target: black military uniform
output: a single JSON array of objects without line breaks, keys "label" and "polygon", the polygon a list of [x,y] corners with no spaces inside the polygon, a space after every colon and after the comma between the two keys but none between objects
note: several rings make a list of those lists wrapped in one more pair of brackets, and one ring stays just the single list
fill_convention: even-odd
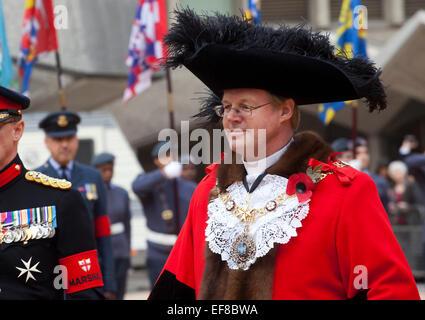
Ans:
[{"label": "black military uniform", "polygon": [[[93,226],[79,191],[70,190],[72,184],[65,180],[55,179],[34,171],[27,171],[23,165],[18,154],[10,163],[0,170],[0,300],[7,299],[64,299],[66,291],[66,299],[98,299],[103,298],[98,288],[104,286],[98,261]],[[23,109],[29,107],[29,99],[0,86],[0,130],[4,123],[14,115],[21,115]]]}]

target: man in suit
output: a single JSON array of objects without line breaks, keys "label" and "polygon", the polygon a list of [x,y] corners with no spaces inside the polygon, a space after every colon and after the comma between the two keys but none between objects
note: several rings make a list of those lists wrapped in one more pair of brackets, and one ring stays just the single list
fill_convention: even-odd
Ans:
[{"label": "man in suit", "polygon": [[0,86],[0,300],[64,299],[66,292],[66,299],[103,299],[100,289],[103,285],[92,225],[82,198],[78,191],[71,190],[71,182],[49,177],[36,171],[28,171],[24,166],[17,152],[19,140],[21,139],[25,126],[21,112],[29,107],[30,101],[27,97]]},{"label": "man in suit", "polygon": [[77,125],[81,120],[78,114],[69,111],[64,110],[49,114],[39,123],[39,127],[44,130],[46,134],[45,141],[46,146],[52,156],[37,170],[49,176],[66,179],[72,182],[72,187],[80,192],[83,198],[89,213],[90,217],[93,222],[100,263],[104,281],[104,294],[106,299],[115,299],[116,286],[115,281],[113,255],[112,250],[110,226],[109,218],[107,212],[106,188],[98,171],[91,167],[78,162],[74,160],[77,153],[79,144],[77,136]]}]

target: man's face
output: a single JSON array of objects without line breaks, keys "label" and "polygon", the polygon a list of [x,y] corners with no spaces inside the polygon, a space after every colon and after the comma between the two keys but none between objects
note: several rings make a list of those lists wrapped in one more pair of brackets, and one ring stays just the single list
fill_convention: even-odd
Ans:
[{"label": "man's face", "polygon": [[24,127],[24,122],[22,121],[12,122],[8,120],[4,123],[0,123],[0,170],[12,160],[16,156],[17,150],[17,145],[23,133]]},{"label": "man's face", "polygon": [[112,179],[114,171],[114,168],[113,163],[107,163],[96,167],[100,172],[103,180],[105,184],[109,185]]},{"label": "man's face", "polygon": [[366,146],[357,146],[356,149],[356,159],[358,159],[360,161],[362,170],[367,169],[369,165],[370,157],[368,151],[368,147]]},{"label": "man's face", "polygon": [[336,158],[345,162],[348,163],[353,160],[353,152],[350,150],[349,150],[341,152]]},{"label": "man's face", "polygon": [[46,146],[50,152],[53,159],[63,166],[67,165],[70,161],[74,159],[77,153],[79,144],[76,134],[68,136],[62,137],[56,137],[46,136],[45,141]]},{"label": "man's face", "polygon": [[[278,142],[279,132],[282,122],[282,109],[273,106],[273,100],[271,96],[267,91],[259,89],[226,89],[224,92],[222,102],[224,106],[232,105],[232,110],[228,114],[223,117],[223,126],[226,131],[226,136],[232,150],[240,154],[245,152],[245,160],[250,160],[249,153],[254,152],[254,156],[259,155],[266,149],[258,149],[263,147],[268,149]],[[245,106],[254,107],[268,103],[272,103],[252,111],[251,115],[235,111],[233,108],[238,109]],[[265,135],[266,141],[259,140],[259,129],[265,129]],[[248,134],[251,132],[253,135]]]}]

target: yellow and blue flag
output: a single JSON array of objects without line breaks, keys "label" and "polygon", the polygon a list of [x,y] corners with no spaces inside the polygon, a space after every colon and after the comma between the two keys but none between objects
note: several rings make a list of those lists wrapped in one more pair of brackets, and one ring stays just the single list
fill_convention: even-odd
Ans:
[{"label": "yellow and blue flag", "polygon": [[260,24],[261,22],[261,0],[247,0],[248,2],[248,9],[246,12],[246,17],[249,19],[253,19],[254,24]]},{"label": "yellow and blue flag", "polygon": [[4,16],[3,14],[2,1],[0,0],[0,80],[1,78],[0,84],[5,87],[10,88],[14,75],[13,65],[12,61],[7,42]]},{"label": "yellow and blue flag", "polygon": [[[366,43],[366,30],[364,27],[366,20],[365,13],[361,4],[361,0],[343,0],[340,14],[338,27],[337,31],[336,52],[337,55],[344,55],[349,58],[358,57],[362,57],[367,58]],[[351,103],[351,101],[346,101],[344,102],[333,102],[320,104],[318,108],[319,114],[319,118],[325,125],[329,124],[334,117],[335,113],[347,105]]]}]

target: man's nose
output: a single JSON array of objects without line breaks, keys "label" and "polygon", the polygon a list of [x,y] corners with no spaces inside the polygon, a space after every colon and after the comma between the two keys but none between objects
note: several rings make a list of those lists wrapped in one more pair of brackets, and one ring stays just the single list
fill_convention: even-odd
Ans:
[{"label": "man's nose", "polygon": [[241,119],[241,115],[240,110],[237,109],[232,107],[230,111],[227,113],[226,117],[228,121],[240,121]]}]

